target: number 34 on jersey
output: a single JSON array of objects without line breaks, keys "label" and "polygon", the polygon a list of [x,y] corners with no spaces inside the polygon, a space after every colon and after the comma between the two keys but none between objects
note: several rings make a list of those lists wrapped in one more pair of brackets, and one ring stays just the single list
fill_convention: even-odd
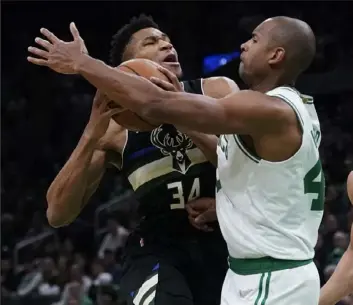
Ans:
[{"label": "number 34 on jersey", "polygon": [[200,180],[199,178],[195,178],[193,182],[189,193],[181,181],[174,182],[167,184],[167,188],[172,192],[173,203],[171,205],[171,209],[184,209],[186,203],[191,201],[200,197]]}]

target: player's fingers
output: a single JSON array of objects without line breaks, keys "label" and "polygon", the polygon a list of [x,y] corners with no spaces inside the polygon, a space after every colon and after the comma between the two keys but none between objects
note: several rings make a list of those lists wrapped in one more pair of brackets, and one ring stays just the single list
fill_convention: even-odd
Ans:
[{"label": "player's fingers", "polygon": [[48,59],[49,55],[49,53],[48,52],[35,47],[28,47],[28,51],[33,54],[44,58]]},{"label": "player's fingers", "polygon": [[194,227],[199,230],[206,232],[211,232],[215,230],[206,224],[204,224],[200,225],[195,222],[195,218],[194,218],[190,216],[187,218],[189,219],[189,223]]},{"label": "player's fingers", "polygon": [[80,34],[74,22],[71,22],[70,25],[70,31],[75,41],[76,40],[80,40],[81,38]]},{"label": "player's fingers", "polygon": [[42,39],[43,38],[36,37],[35,40],[36,43],[44,48],[48,50],[50,50],[52,46],[52,44],[46,40]]},{"label": "player's fingers", "polygon": [[196,225],[195,219],[193,216],[192,218],[189,214],[188,219],[190,224],[194,227],[199,230],[201,230],[201,228],[197,223]]},{"label": "player's fingers", "polygon": [[104,112],[107,107],[108,99],[105,95],[104,93],[103,93],[99,90],[97,90],[93,100],[93,107],[98,109],[102,112]]},{"label": "player's fingers", "polygon": [[186,211],[188,212],[189,216],[196,217],[201,214],[198,211],[194,210],[190,204],[187,204],[185,207]]},{"label": "player's fingers", "polygon": [[116,108],[108,110],[105,114],[105,116],[109,117],[113,117],[115,115],[120,113],[124,111],[125,110],[121,107],[122,108]]},{"label": "player's fingers", "polygon": [[48,66],[48,62],[45,60],[44,59],[40,59],[32,57],[28,56],[30,57],[27,57],[27,60],[32,63],[36,65],[44,66]]},{"label": "player's fingers", "polygon": [[174,83],[174,82],[178,80],[175,74],[170,71],[167,69],[161,66],[158,66],[158,70],[166,76],[170,81]]},{"label": "player's fingers", "polygon": [[45,28],[41,28],[40,31],[45,37],[49,39],[49,41],[53,43],[53,44],[56,43],[60,42],[60,39],[58,38],[51,32],[47,29]]},{"label": "player's fingers", "polygon": [[179,80],[176,75],[167,69],[161,66],[159,66],[158,69],[161,73],[162,72],[170,81],[178,90],[178,91],[182,90],[182,87],[179,81]]},{"label": "player's fingers", "polygon": [[195,222],[199,225],[202,225],[207,223],[216,221],[217,219],[216,210],[214,209],[209,209],[201,214],[195,218]]},{"label": "player's fingers", "polygon": [[150,81],[164,90],[169,91],[177,91],[173,84],[169,83],[165,81],[155,77],[151,77],[150,80]]}]

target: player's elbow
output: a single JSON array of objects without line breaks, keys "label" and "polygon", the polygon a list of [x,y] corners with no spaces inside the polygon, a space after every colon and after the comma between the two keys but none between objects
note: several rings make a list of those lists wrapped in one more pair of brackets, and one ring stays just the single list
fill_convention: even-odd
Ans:
[{"label": "player's elbow", "polygon": [[61,217],[55,213],[52,209],[48,208],[46,214],[49,225],[54,228],[57,228],[65,226],[68,224],[67,220],[62,217]]},{"label": "player's elbow", "polygon": [[50,226],[54,228],[58,228],[61,227],[66,226],[72,222],[74,220],[72,219],[68,219],[68,217],[63,213],[54,208],[53,206],[49,205],[48,206],[46,213],[47,219]]}]

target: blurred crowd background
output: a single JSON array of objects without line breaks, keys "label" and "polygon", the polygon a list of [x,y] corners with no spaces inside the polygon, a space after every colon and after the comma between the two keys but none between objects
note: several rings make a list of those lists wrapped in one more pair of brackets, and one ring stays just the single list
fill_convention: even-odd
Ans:
[{"label": "blurred crowd background", "polygon": [[[205,57],[239,51],[240,44],[248,38],[253,28],[267,17],[278,15],[286,15],[303,19],[311,25],[317,36],[318,51],[313,65],[298,81],[298,89],[314,97],[322,129],[321,153],[327,184],[325,213],[317,243],[315,260],[319,268],[322,284],[330,277],[349,242],[349,229],[353,220],[353,210],[347,198],[345,181],[348,173],[353,167],[353,46],[351,36],[353,25],[353,13],[348,2],[211,2],[59,2],[2,2],[1,97],[1,138],[1,300],[3,304],[51,305],[85,304],[119,305],[119,279],[121,275],[121,258],[125,240],[134,222],[134,214],[137,204],[124,178],[115,170],[109,171],[98,191],[78,219],[69,226],[55,230],[49,227],[45,217],[46,203],[45,196],[47,188],[74,148],[89,117],[94,88],[79,77],[58,75],[46,69],[26,63],[27,48],[38,34],[40,27],[45,26],[63,39],[70,39],[69,22],[75,21],[92,56],[107,61],[111,36],[132,17],[143,12],[152,15],[163,31],[169,35],[179,55],[186,79],[217,75],[228,76],[243,86],[237,75],[238,60],[223,61],[221,68],[206,74],[203,64]],[[353,304],[353,298],[348,297],[339,304]]]}]

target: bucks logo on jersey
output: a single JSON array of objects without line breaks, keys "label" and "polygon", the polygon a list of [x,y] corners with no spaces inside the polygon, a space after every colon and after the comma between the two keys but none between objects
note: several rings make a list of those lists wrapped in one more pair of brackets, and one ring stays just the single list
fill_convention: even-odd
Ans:
[{"label": "bucks logo on jersey", "polygon": [[170,125],[162,125],[152,131],[150,139],[152,144],[156,147],[160,149],[161,153],[165,156],[172,156],[172,165],[173,169],[183,174],[187,172],[192,163],[186,152],[193,146],[193,142],[186,135],[175,129],[175,127]]}]

